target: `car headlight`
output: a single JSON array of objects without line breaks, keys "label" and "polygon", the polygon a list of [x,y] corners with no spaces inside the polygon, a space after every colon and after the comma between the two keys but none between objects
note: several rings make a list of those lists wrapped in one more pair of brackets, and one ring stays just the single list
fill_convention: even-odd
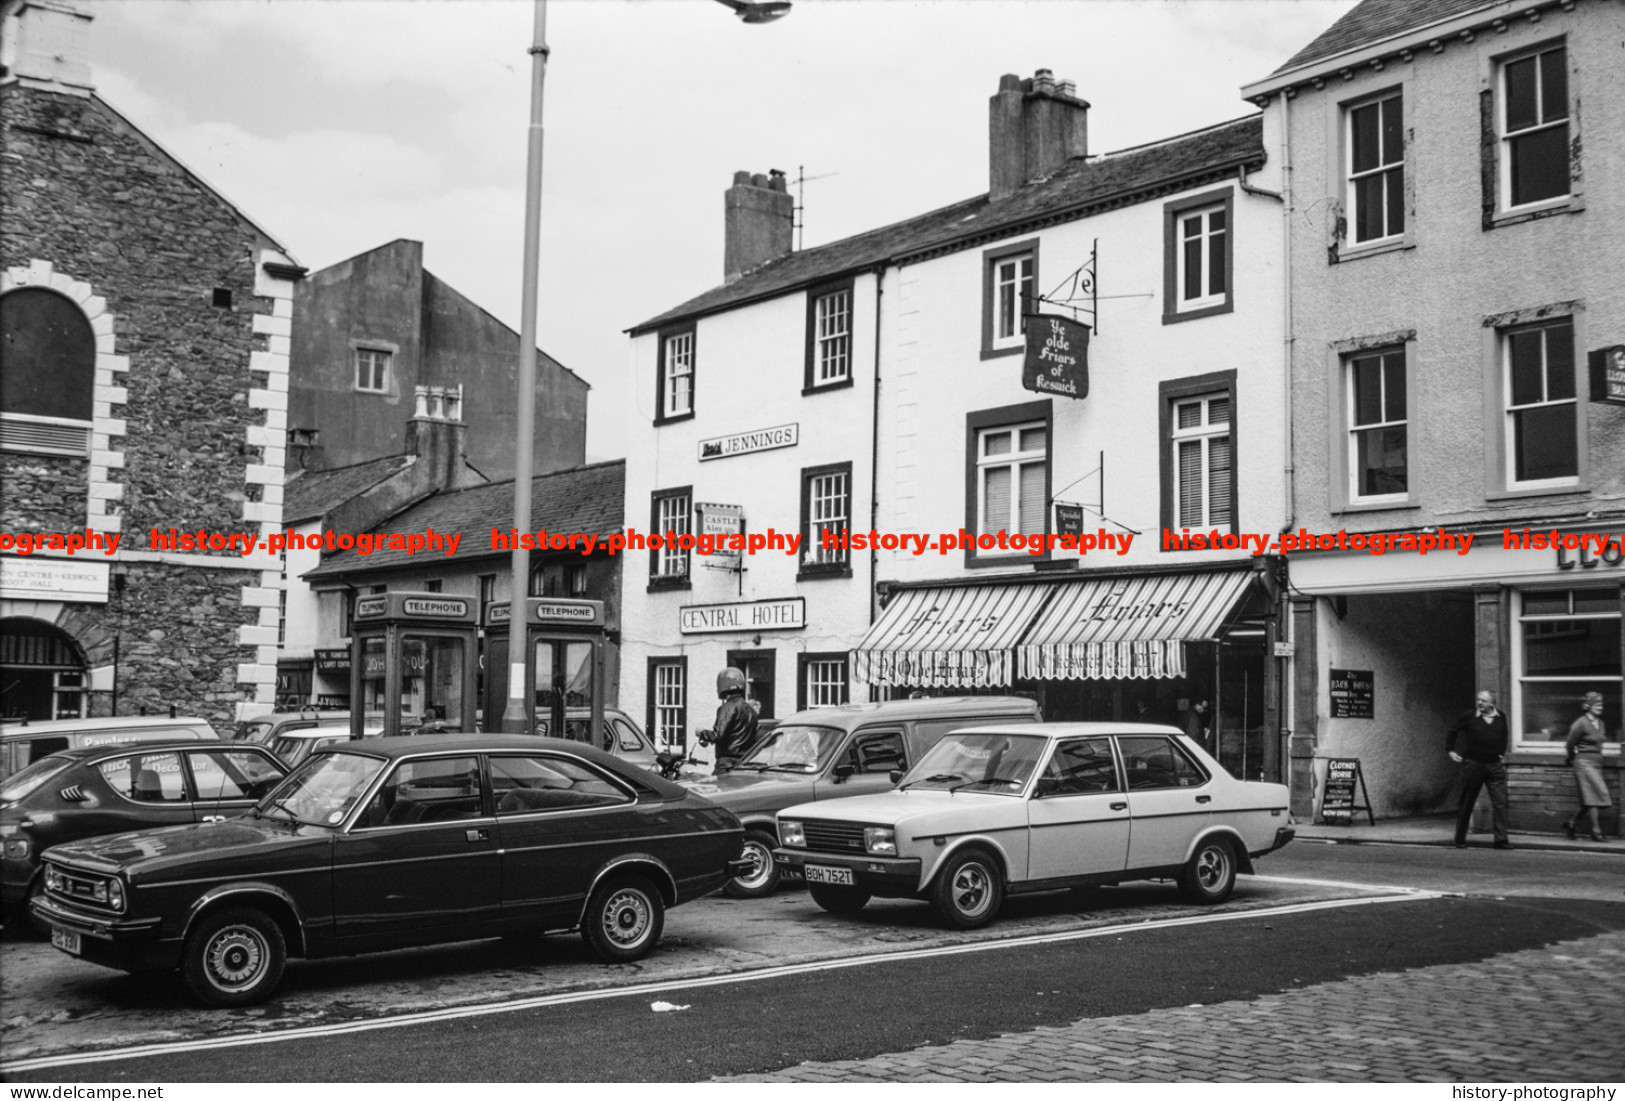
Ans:
[{"label": "car headlight", "polygon": [[886,827],[869,827],[864,830],[865,847],[870,854],[874,855],[897,856],[897,849],[894,829]]},{"label": "car headlight", "polygon": [[780,821],[779,826],[779,832],[781,843],[788,847],[806,847],[806,842],[803,824],[796,821]]},{"label": "car headlight", "polygon": [[53,865],[48,865],[46,869],[44,879],[47,890],[60,890],[62,887],[62,877],[60,871]]},{"label": "car headlight", "polygon": [[125,893],[121,882],[113,879],[108,886],[107,892],[109,905],[114,909],[122,912],[125,908]]},{"label": "car headlight", "polygon": [[25,837],[7,839],[4,843],[4,855],[5,859],[22,860],[28,857],[30,849],[29,839]]}]

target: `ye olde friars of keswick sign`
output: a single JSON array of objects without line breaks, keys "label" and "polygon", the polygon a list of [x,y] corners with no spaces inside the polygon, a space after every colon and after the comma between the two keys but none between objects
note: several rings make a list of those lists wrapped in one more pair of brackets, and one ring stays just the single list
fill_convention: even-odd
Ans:
[{"label": "ye olde friars of keswick sign", "polygon": [[1090,333],[1090,326],[1069,319],[1047,315],[1027,315],[1025,330],[1025,351],[1022,386],[1031,391],[1082,399],[1088,395],[1087,351]]}]

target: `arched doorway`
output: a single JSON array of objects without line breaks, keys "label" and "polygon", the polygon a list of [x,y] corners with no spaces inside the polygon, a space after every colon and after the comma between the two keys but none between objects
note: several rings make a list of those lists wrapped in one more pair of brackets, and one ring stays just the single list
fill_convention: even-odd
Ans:
[{"label": "arched doorway", "polygon": [[0,717],[39,720],[85,716],[88,684],[87,665],[81,650],[69,636],[51,624],[28,618],[0,618]]}]

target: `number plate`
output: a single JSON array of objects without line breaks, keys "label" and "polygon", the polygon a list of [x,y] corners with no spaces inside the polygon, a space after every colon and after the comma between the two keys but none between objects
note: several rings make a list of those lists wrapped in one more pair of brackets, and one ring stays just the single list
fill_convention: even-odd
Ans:
[{"label": "number plate", "polygon": [[849,868],[839,867],[829,867],[814,865],[805,865],[804,870],[805,879],[809,882],[851,886],[854,882],[853,873]]},{"label": "number plate", "polygon": [[52,946],[74,955],[81,955],[81,937],[79,933],[63,929],[53,927],[51,931],[51,940]]}]

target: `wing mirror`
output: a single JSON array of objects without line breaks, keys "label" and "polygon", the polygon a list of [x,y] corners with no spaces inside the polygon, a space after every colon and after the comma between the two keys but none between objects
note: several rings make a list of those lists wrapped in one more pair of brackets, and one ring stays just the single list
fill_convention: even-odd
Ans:
[{"label": "wing mirror", "polygon": [[844,782],[854,774],[856,770],[854,766],[850,764],[838,764],[832,770],[832,774],[836,783],[840,783]]},{"label": "wing mirror", "polygon": [[1059,780],[1053,777],[1041,777],[1036,782],[1034,788],[1034,798],[1042,797],[1055,792],[1059,786]]},{"label": "wing mirror", "polygon": [[891,783],[895,785],[900,782],[904,774],[904,770],[900,769],[892,769],[888,774]]}]

